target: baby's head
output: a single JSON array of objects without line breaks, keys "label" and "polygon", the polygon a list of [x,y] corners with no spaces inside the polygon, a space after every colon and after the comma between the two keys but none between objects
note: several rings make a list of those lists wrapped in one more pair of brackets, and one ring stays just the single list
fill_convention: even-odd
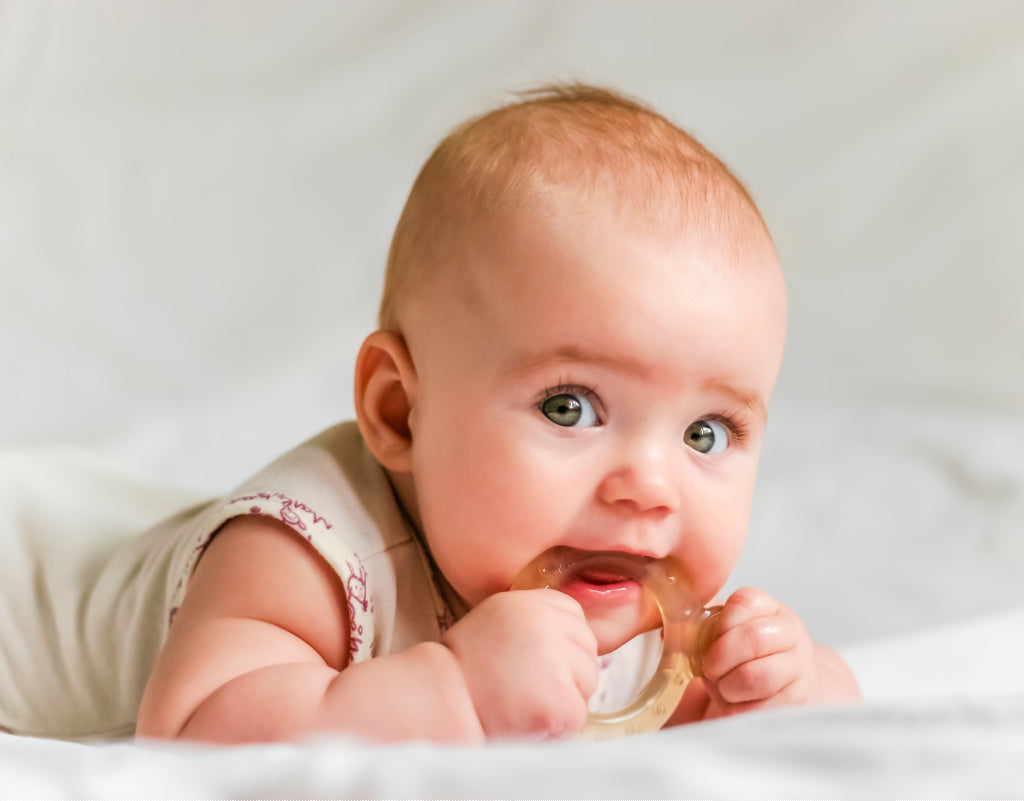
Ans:
[{"label": "baby's head", "polygon": [[411,191],[392,240],[379,316],[380,328],[402,331],[403,321],[419,307],[429,314],[438,311],[428,296],[441,285],[436,279],[458,263],[469,231],[492,223],[506,228],[523,216],[561,213],[587,220],[607,214],[627,224],[680,231],[694,245],[735,246],[737,261],[748,261],[749,251],[772,247],[766,226],[745,188],[711,152],[661,115],[634,100],[602,88],[579,85],[557,85],[522,94],[521,101],[468,120],[446,137],[425,163]]},{"label": "baby's head", "polygon": [[[470,605],[509,587],[518,572],[537,555],[559,545],[587,551],[624,551],[645,558],[676,557],[688,568],[702,601],[717,593],[734,565],[744,539],[768,403],[781,359],[786,317],[785,289],[771,239],[747,191],[716,157],[659,114],[607,90],[574,86],[546,89],[462,125],[443,141],[421,170],[396,230],[390,254],[379,330],[366,339],[356,369],[356,412],[369,448],[388,471],[404,507],[421,531],[433,558],[453,589]],[[594,576],[574,589],[606,651],[636,630],[636,612],[608,576]]]}]

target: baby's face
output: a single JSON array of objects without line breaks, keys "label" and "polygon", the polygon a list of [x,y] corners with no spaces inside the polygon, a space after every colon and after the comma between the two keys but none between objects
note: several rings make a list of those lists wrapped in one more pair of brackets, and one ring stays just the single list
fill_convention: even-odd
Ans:
[{"label": "baby's face", "polygon": [[[438,283],[432,296],[444,314],[413,320],[407,336],[418,377],[411,419],[416,516],[436,562],[455,590],[471,605],[509,587],[520,571],[539,554],[559,545],[587,551],[619,551],[651,558],[677,557],[693,576],[695,596],[705,603],[717,593],[734,566],[744,542],[768,402],[781,359],[785,330],[785,291],[775,257],[767,242],[753,264],[729,264],[730,257],[694,248],[677,235],[628,230],[610,217],[583,222],[553,210],[533,218],[478,227],[458,264]],[[639,587],[606,575],[590,575],[566,590],[581,602],[605,652],[641,630]]]}]

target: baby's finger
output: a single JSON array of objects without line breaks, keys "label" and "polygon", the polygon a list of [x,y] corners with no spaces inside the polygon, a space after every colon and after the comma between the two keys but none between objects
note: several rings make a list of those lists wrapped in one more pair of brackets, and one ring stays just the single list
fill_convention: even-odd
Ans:
[{"label": "baby's finger", "polygon": [[568,642],[586,658],[595,663],[597,656],[598,644],[596,636],[588,624],[581,605],[572,597],[553,589],[541,589],[528,591],[539,593],[544,602],[549,604],[559,623],[559,627]]},{"label": "baby's finger", "polygon": [[515,592],[532,593],[538,598],[550,606],[582,619],[584,615],[583,609],[579,602],[567,594],[553,589],[545,588],[540,589],[526,590],[519,590]]},{"label": "baby's finger", "polygon": [[784,652],[742,663],[717,680],[715,686],[716,694],[727,704],[739,704],[771,701],[779,704],[796,703],[801,674],[798,658],[793,652]]},{"label": "baby's finger", "polygon": [[744,587],[732,593],[724,604],[718,623],[719,632],[732,628],[755,618],[776,615],[782,607],[776,600],[760,589],[752,587]]},{"label": "baby's finger", "polygon": [[797,646],[800,635],[798,627],[781,614],[769,617],[753,618],[731,628],[720,631],[719,635],[702,658],[701,664],[704,675],[715,682],[744,663],[792,650]]},{"label": "baby's finger", "polygon": [[598,643],[596,635],[587,623],[585,618],[582,614],[564,612],[561,624],[561,629],[567,641],[573,645],[578,650],[592,660],[596,661],[598,653]]},{"label": "baby's finger", "polygon": [[587,702],[598,688],[599,676],[598,661],[592,652],[589,653],[580,649],[575,649],[569,658],[570,667],[576,688],[583,699]]},{"label": "baby's finger", "polygon": [[596,636],[592,630],[585,623],[581,626],[572,628],[567,634],[567,639],[579,650],[592,660],[596,662],[598,657],[598,642]]}]

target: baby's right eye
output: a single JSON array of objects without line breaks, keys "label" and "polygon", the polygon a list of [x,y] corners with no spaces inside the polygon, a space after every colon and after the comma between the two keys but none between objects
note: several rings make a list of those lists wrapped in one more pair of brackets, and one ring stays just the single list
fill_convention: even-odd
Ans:
[{"label": "baby's right eye", "polygon": [[588,427],[598,425],[598,419],[593,404],[581,394],[575,393],[562,392],[548,397],[540,403],[540,411],[550,420],[559,426],[568,427]]}]

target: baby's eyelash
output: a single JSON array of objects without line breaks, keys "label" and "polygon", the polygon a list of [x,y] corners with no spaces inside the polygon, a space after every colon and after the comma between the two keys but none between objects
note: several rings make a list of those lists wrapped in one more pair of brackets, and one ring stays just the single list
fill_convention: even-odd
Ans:
[{"label": "baby's eyelash", "polygon": [[741,419],[727,415],[719,414],[712,414],[701,418],[716,422],[725,427],[729,435],[730,440],[736,443],[741,443],[746,439],[748,432],[748,426]]},{"label": "baby's eyelash", "polygon": [[568,394],[579,395],[592,402],[598,399],[597,393],[594,389],[567,381],[561,381],[556,385],[548,388],[544,390],[541,397],[545,399],[562,394]]}]

